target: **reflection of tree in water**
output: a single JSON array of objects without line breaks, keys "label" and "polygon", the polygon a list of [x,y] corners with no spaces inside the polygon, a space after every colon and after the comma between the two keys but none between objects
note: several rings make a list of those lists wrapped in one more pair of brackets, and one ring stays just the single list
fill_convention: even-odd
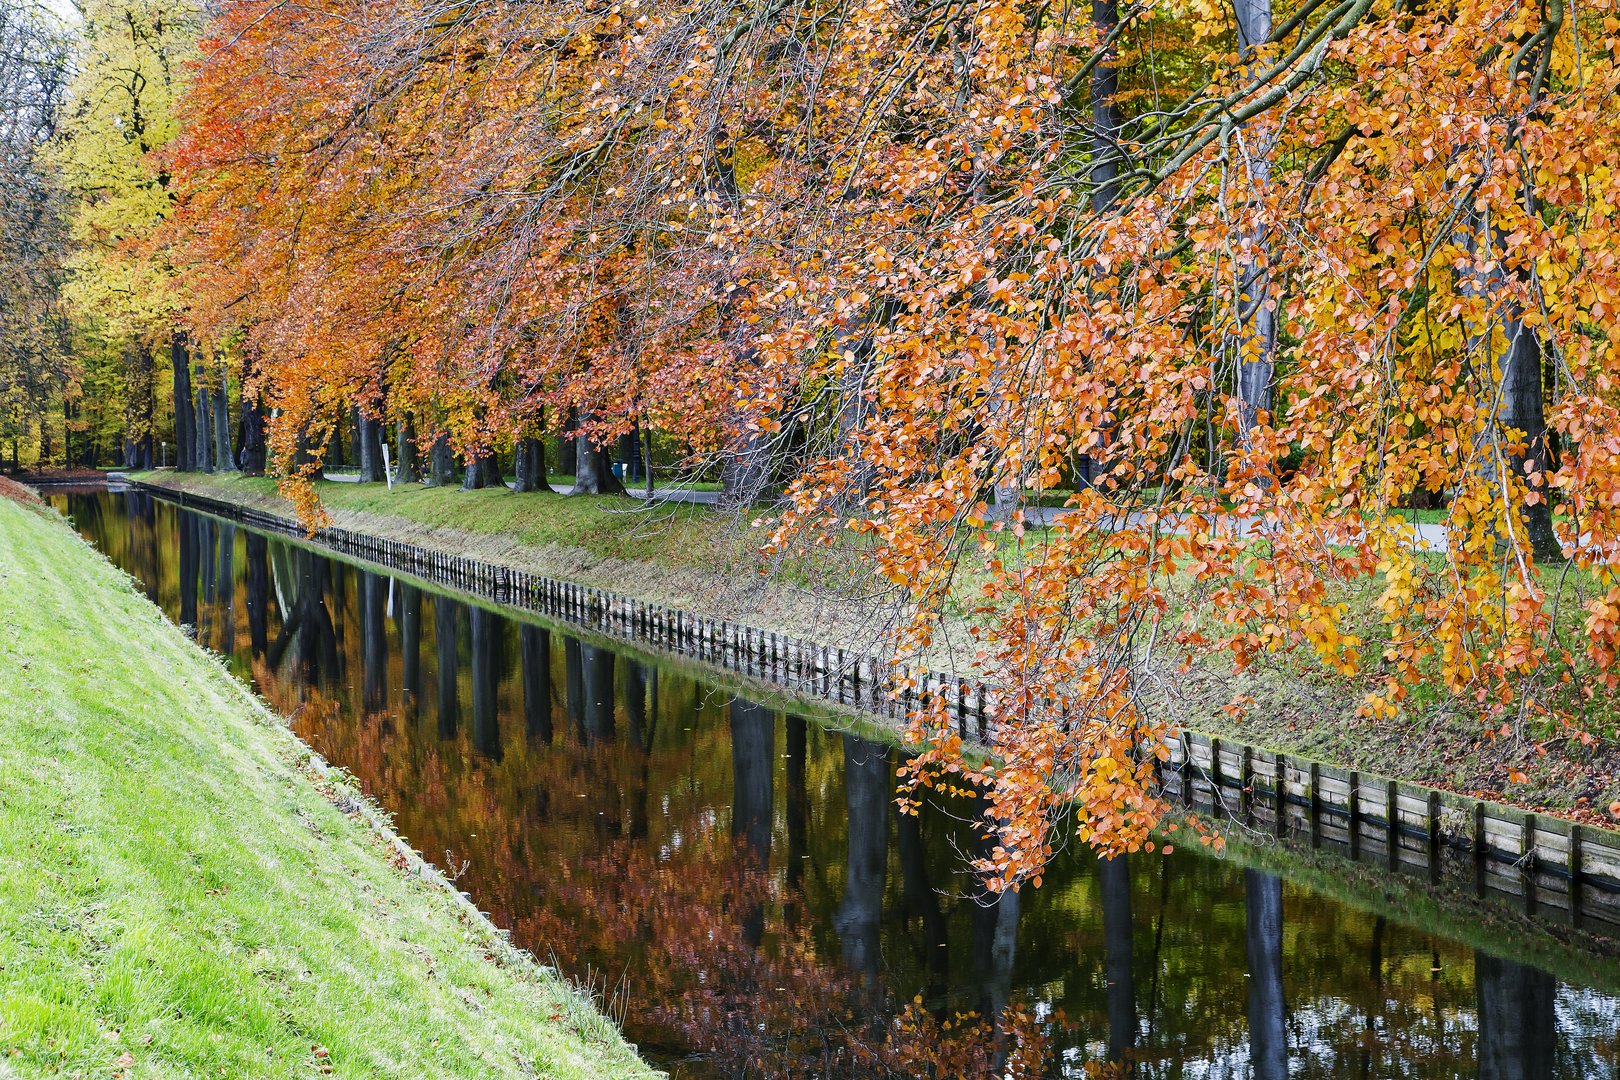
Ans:
[{"label": "reflection of tree in water", "polygon": [[1288,1051],[1282,968],[1282,883],[1279,877],[1247,869],[1244,873],[1246,898],[1246,934],[1248,957],[1248,1011],[1252,1067],[1255,1080],[1286,1080],[1288,1073]]},{"label": "reflection of tree in water", "polygon": [[549,630],[530,624],[524,624],[520,629],[520,647],[524,700],[525,733],[529,739],[549,745],[553,736],[552,712],[554,700],[551,681],[551,643]]},{"label": "reflection of tree in water", "polygon": [[263,658],[269,649],[270,577],[267,539],[261,534],[249,531],[245,536],[246,569],[245,592],[245,605],[247,614],[251,655],[256,658]]},{"label": "reflection of tree in water", "polygon": [[308,549],[277,545],[272,553],[272,575],[281,610],[286,613],[279,632],[266,653],[270,671],[279,671],[284,661],[291,663],[295,680],[307,688],[316,688],[327,682],[336,682],[341,676],[340,651],[336,631],[327,601],[331,563]]},{"label": "reflection of tree in water", "polygon": [[1553,1075],[1556,1040],[1555,1007],[1556,985],[1551,975],[1477,950],[1475,954],[1475,984],[1477,997],[1479,1080],[1535,1080]]},{"label": "reflection of tree in water", "polygon": [[474,746],[487,757],[499,762],[502,755],[498,715],[497,686],[501,653],[496,615],[481,607],[472,604],[468,609],[470,629],[470,657],[471,695]]},{"label": "reflection of tree in water", "polygon": [[384,614],[388,579],[379,574],[363,570],[358,572],[363,707],[367,713],[376,713],[387,706],[388,666],[387,633]]},{"label": "reflection of tree in water", "polygon": [[436,708],[438,737],[442,740],[454,738],[459,724],[459,702],[457,682],[457,646],[459,614],[462,604],[442,595],[436,595],[433,599],[435,623],[434,634],[437,678]]},{"label": "reflection of tree in water", "polygon": [[400,645],[400,685],[402,697],[402,709],[407,720],[414,719],[422,697],[421,656],[421,613],[422,593],[418,587],[402,582],[398,586],[398,603],[396,607],[396,619]]}]

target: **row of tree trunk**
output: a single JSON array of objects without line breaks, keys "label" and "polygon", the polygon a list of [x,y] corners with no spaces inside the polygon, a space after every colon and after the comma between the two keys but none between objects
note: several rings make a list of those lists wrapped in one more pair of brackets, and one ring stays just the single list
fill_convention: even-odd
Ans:
[{"label": "row of tree trunk", "polygon": [[[215,379],[196,366],[186,335],[177,332],[170,341],[177,471],[265,473],[266,463],[265,416],[256,401],[243,394],[234,443],[231,434],[228,382],[224,368]],[[422,455],[413,418],[408,415],[397,423],[393,439],[397,482],[445,486],[456,482],[458,471],[464,490],[503,486],[505,481],[493,452],[459,464],[447,436],[440,434]],[[153,405],[150,392],[151,353],[139,349],[130,357],[132,399],[126,410],[125,468],[148,469],[159,463],[153,447]],[[614,473],[608,448],[583,435],[565,442],[574,458],[575,492],[592,494],[625,493],[624,485]],[[387,479],[384,422],[355,406],[349,416],[353,455],[362,482],[381,483]],[[516,492],[552,491],[547,474],[544,441],[528,435],[517,442],[514,466]],[[619,440],[628,475],[646,477],[650,491],[650,455],[638,429]],[[139,372],[147,372],[147,395],[139,396]]]},{"label": "row of tree trunk", "polygon": [[[263,475],[266,464],[265,426],[263,414],[257,402],[244,393],[238,416],[234,441],[232,434],[227,370],[222,366],[214,379],[201,369],[193,371],[193,352],[184,333],[175,333],[170,344],[173,389],[176,468],[183,472],[244,472],[250,475]],[[131,437],[126,439],[125,466],[133,468],[150,468],[153,464],[151,406],[148,398],[144,426],[131,425]],[[150,354],[145,355],[145,370],[150,371]]]}]

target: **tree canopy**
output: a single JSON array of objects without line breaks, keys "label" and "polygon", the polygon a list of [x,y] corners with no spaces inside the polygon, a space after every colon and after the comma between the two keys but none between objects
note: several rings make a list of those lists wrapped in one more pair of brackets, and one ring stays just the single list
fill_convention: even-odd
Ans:
[{"label": "tree canopy", "polygon": [[[971,765],[941,714],[916,715],[913,782],[984,781],[1001,843],[984,861],[1008,883],[1040,876],[1053,817],[1076,812],[1082,838],[1108,853],[1142,848],[1163,811],[1150,780],[1171,723],[1143,701],[1175,665],[1289,655],[1355,691],[1369,721],[1436,695],[1510,733],[1529,725],[1578,740],[1613,725],[1604,701],[1620,633],[1620,484],[1615,345],[1620,276],[1614,109],[1620,22],[1609,1],[1174,0],[1076,5],[1015,0],[742,0],[336,3],[320,7],[224,0],[209,18],[182,94],[115,122],[125,142],[70,174],[87,200],[74,221],[98,267],[77,288],[120,333],[153,319],[237,360],[248,397],[267,408],[275,466],[314,515],[309,479],[339,424],[407,421],[473,461],[549,430],[601,445],[634,428],[664,432],[723,472],[730,499],[760,504],[773,547],[851,543],[911,602],[901,654],[927,646],[964,580],[975,582],[976,673],[996,684],[994,765]],[[172,94],[177,50],[139,78]],[[124,104],[81,92],[75,124]],[[1068,491],[1066,513],[1036,522],[1035,505]],[[1416,511],[1441,507],[1443,530],[1418,530]],[[185,36],[174,12],[141,24]]]}]

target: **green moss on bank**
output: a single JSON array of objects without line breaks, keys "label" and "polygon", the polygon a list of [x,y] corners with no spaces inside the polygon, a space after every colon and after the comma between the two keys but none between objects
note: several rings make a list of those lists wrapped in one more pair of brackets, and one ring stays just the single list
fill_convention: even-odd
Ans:
[{"label": "green moss on bank", "polygon": [[394,851],[368,821],[353,790],[307,771],[308,751],[55,516],[0,498],[0,866],[0,1065],[24,1075],[160,1077],[247,1076],[650,1077],[610,1023],[555,975],[516,953],[444,891],[405,874]]}]

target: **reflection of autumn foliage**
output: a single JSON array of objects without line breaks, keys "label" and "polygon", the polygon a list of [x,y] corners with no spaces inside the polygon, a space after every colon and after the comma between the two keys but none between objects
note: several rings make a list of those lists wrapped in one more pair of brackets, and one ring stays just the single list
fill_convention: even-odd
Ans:
[{"label": "reflection of autumn foliage", "polygon": [[820,960],[809,923],[773,919],[766,941],[751,945],[748,923],[752,911],[788,912],[796,900],[789,890],[751,866],[751,855],[718,835],[667,857],[633,841],[617,841],[576,867],[558,867],[557,881],[545,890],[551,905],[514,925],[519,940],[550,942],[563,969],[578,972],[600,957],[624,953],[630,941],[637,961],[629,986],[632,1037],[651,1045],[683,1046],[704,1057],[707,1067],[726,1075],[974,1078],[992,1076],[1044,1076],[1050,1052],[1047,1027],[1018,1005],[1009,1006],[997,1025],[970,1013],[936,1017],[915,1000],[900,1007],[850,973]]},{"label": "reflection of autumn foliage", "polygon": [[1010,1004],[994,1026],[972,1012],[942,1020],[932,1015],[916,1001],[907,1005],[890,1026],[893,1033],[880,1064],[886,1073],[935,1078],[973,1078],[993,1075],[1011,1080],[1027,1080],[1048,1075],[1053,1051],[1050,1036],[1051,1027],[1061,1023],[1061,1017],[1043,1024],[1027,1008]]},{"label": "reflection of autumn foliage", "polygon": [[260,663],[255,674],[300,733],[351,770],[368,790],[411,793],[397,805],[399,827],[423,851],[469,864],[463,884],[523,944],[579,980],[624,984],[627,1033],[639,1043],[700,1058],[702,1074],[730,1075],[965,1078],[1043,1075],[1053,1018],[1040,1022],[1014,1003],[994,1025],[971,1013],[929,1012],[827,959],[796,887],[760,868],[752,850],[702,798],[672,799],[649,829],[649,754],[626,742],[534,746],[512,739],[499,766],[466,754],[464,744],[414,736],[404,718],[382,714],[343,724],[340,702],[316,689],[279,687]]}]

